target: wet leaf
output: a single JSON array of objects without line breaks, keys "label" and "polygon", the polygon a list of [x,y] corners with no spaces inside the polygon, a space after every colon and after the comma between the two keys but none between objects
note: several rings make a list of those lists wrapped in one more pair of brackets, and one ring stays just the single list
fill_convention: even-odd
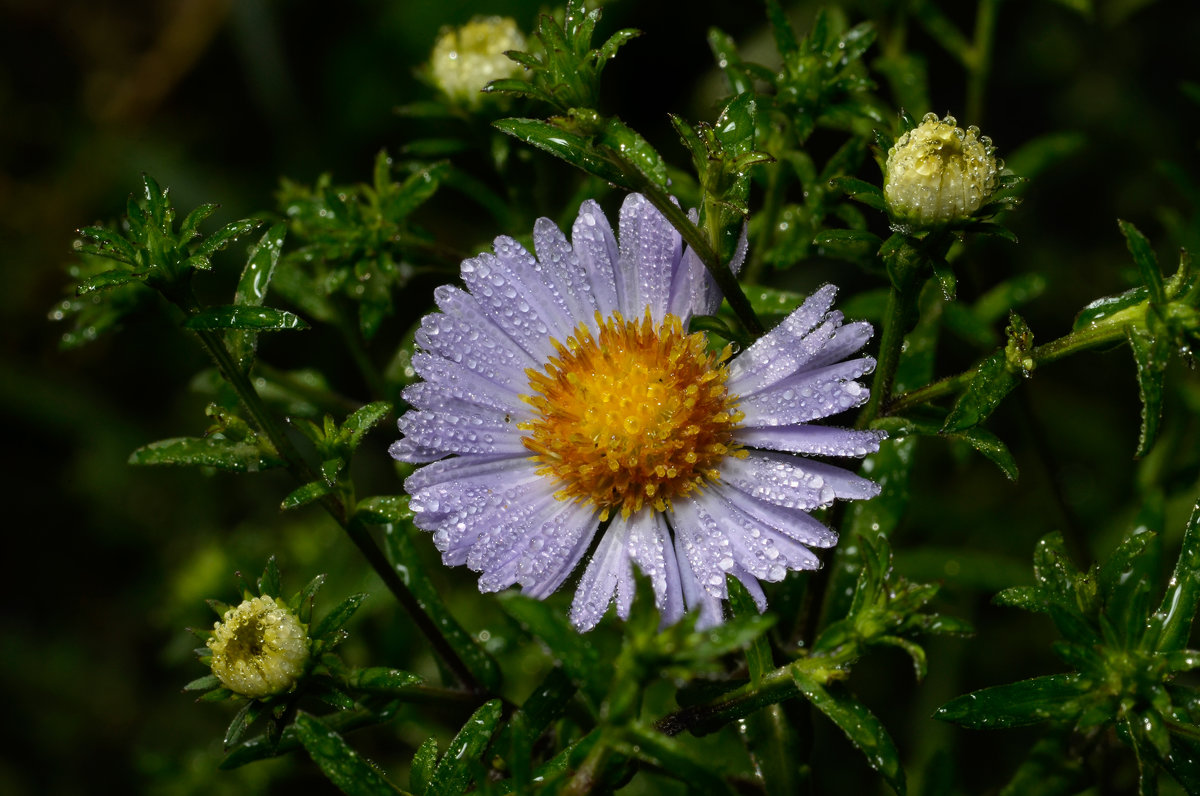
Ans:
[{"label": "wet leaf", "polygon": [[135,465],[168,465],[203,466],[238,472],[255,472],[284,466],[285,462],[275,455],[265,453],[258,445],[248,442],[227,440],[217,437],[193,438],[186,437],[158,441],[137,449],[129,457],[129,463]]},{"label": "wet leaf", "polygon": [[193,330],[208,330],[229,329],[261,331],[279,331],[301,329],[308,329],[308,323],[291,312],[269,308],[228,305],[205,308],[190,316],[184,323],[184,327]]},{"label": "wet leaf", "polygon": [[970,383],[955,404],[942,426],[942,432],[956,432],[976,426],[986,420],[1018,383],[1018,377],[1008,370],[1006,352],[1001,350],[981,361]]},{"label": "wet leaf", "polygon": [[1127,329],[1127,338],[1136,364],[1139,393],[1141,400],[1141,424],[1136,456],[1141,457],[1147,455],[1157,438],[1161,421],[1164,378],[1170,350],[1170,340],[1164,335],[1155,335],[1146,330],[1132,326]]},{"label": "wet leaf", "polygon": [[281,510],[289,510],[307,505],[333,492],[335,488],[325,481],[315,481],[303,485],[287,495],[280,504]]},{"label": "wet leaf", "polygon": [[487,769],[479,762],[501,720],[502,704],[500,700],[491,700],[477,710],[450,743],[431,777],[425,796],[459,796],[467,790],[476,773],[481,774]]},{"label": "wet leaf", "polygon": [[1152,305],[1163,306],[1166,300],[1162,274],[1152,247],[1148,239],[1132,224],[1122,220],[1118,220],[1119,227],[1126,240],[1127,247],[1135,262],[1143,285],[1147,288]]},{"label": "wet leaf", "polygon": [[411,763],[410,780],[410,787],[415,794],[422,796],[427,793],[439,757],[437,737],[430,737],[423,742],[417,750]]},{"label": "wet leaf", "polygon": [[1179,557],[1160,606],[1152,619],[1162,628],[1157,647],[1158,651],[1170,651],[1182,649],[1186,646],[1200,599],[1200,579],[1195,576],[1200,570],[1200,501],[1194,506],[1186,527]]},{"label": "wet leaf", "polygon": [[896,793],[903,795],[906,791],[905,775],[900,763],[899,752],[886,729],[876,716],[853,696],[843,691],[828,690],[816,681],[792,667],[793,680],[805,697],[841,729],[851,743],[863,753],[871,767],[879,772]]},{"label": "wet leaf", "polygon": [[362,603],[369,595],[365,593],[360,593],[351,596],[337,605],[327,613],[309,634],[313,640],[323,640],[327,641],[333,639],[338,630],[345,624],[358,609]]},{"label": "wet leaf", "polygon": [[934,714],[936,718],[974,729],[990,729],[1026,726],[1050,719],[1069,720],[1079,713],[1082,706],[1095,688],[1095,684],[1075,673],[1044,676],[984,689],[961,696],[940,707]]},{"label": "wet leaf", "polygon": [[293,724],[296,737],[327,778],[339,789],[348,796],[393,796],[404,792],[389,782],[379,770],[350,747],[340,735],[316,717],[300,711]]},{"label": "wet leaf", "polygon": [[424,684],[422,678],[410,672],[386,667],[370,667],[354,671],[348,682],[355,688],[365,691],[402,696],[409,694],[413,686],[418,686]]}]

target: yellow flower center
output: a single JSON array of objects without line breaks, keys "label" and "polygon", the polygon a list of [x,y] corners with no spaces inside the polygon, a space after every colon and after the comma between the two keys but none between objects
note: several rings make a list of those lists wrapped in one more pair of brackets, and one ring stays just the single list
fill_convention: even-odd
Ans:
[{"label": "yellow flower center", "polygon": [[685,334],[680,319],[669,314],[656,328],[648,311],[641,323],[627,321],[618,313],[604,320],[597,313],[598,336],[581,324],[564,344],[553,340],[556,351],[541,372],[527,369],[532,395],[522,397],[536,410],[535,419],[519,427],[528,432],[523,442],[540,464],[539,475],[553,475],[563,486],[556,494],[557,499],[590,502],[600,508],[604,520],[618,507],[625,517],[648,504],[663,512],[673,500],[718,479],[717,466],[725,456],[746,456],[733,441],[733,432],[744,416],[726,389],[728,346],[718,354],[708,351],[703,333]]},{"label": "yellow flower center", "polygon": [[215,624],[213,634],[206,643],[212,652],[212,670],[227,688],[245,696],[262,697],[288,690],[303,672],[309,656],[308,638],[304,627],[295,616],[268,596],[261,596],[246,601],[226,612],[221,621]]}]

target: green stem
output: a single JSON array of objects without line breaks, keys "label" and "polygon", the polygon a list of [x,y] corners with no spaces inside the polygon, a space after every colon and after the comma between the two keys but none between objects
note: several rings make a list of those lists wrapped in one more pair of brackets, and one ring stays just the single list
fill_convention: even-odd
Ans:
[{"label": "green stem", "polygon": [[765,263],[766,254],[774,243],[779,213],[782,205],[783,183],[781,176],[783,166],[777,162],[769,168],[763,204],[758,217],[761,222],[759,234],[750,254],[750,260],[744,272],[744,278],[747,283],[755,284],[760,280]]},{"label": "green stem", "polygon": [[[1053,362],[1083,350],[1111,344],[1125,339],[1129,322],[1143,305],[1136,305],[1084,329],[1078,330],[1055,340],[1030,350],[1027,355],[1035,367]],[[931,402],[943,397],[961,392],[970,384],[977,372],[976,367],[964,372],[902,394],[885,406],[880,414],[897,414],[911,407]]]},{"label": "green stem", "polygon": [[[415,623],[464,687],[477,694],[484,691],[470,670],[447,641],[393,568],[366,528],[350,516],[346,505],[337,495],[328,495],[320,501],[325,510],[341,525],[384,583],[410,615]],[[286,434],[274,415],[270,412],[247,376],[237,364],[228,350],[221,335],[211,330],[196,330],[203,346],[214,360],[221,374],[237,393],[247,411],[287,464],[290,473],[301,483],[310,483],[319,477],[310,467]],[[176,302],[189,315],[195,314],[199,304],[189,291]]]},{"label": "green stem", "polygon": [[966,117],[969,123],[978,125],[982,123],[985,101],[986,85],[990,72],[999,0],[980,0],[977,12],[974,41],[970,58],[966,106]]},{"label": "green stem", "polygon": [[905,317],[912,298],[905,294],[912,291],[897,288],[894,284],[889,293],[882,325],[882,332],[875,373],[868,402],[855,424],[859,428],[866,428],[879,414],[892,388],[905,334]]}]

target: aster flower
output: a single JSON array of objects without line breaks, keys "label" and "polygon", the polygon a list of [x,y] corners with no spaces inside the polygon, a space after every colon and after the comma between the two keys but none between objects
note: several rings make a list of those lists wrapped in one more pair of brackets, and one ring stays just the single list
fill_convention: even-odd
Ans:
[{"label": "aster flower", "polygon": [[[511,238],[498,237],[491,252],[462,262],[465,290],[443,285],[434,294],[439,311],[423,318],[412,365],[423,380],[403,394],[412,407],[398,422],[404,437],[389,448],[397,460],[426,464],[405,481],[416,526],[429,531],[446,564],[478,570],[481,591],[497,591],[518,583],[528,595],[542,599],[557,589],[592,549],[571,608],[571,621],[582,631],[594,627],[615,599],[619,616],[627,618],[634,592],[634,565],[649,578],[665,624],[697,609],[699,628],[720,624],[728,574],[739,579],[765,611],[761,581],[780,581],[789,570],[816,569],[821,564],[809,548],[835,545],[837,535],[807,513],[841,499],[872,498],[879,486],[842,468],[797,455],[862,456],[877,449],[882,434],[810,423],[865,402],[868,391],[855,380],[873,369],[871,357],[846,358],[861,349],[873,332],[868,323],[843,323],[841,313],[831,310],[836,288],[825,285],[774,329],[734,358],[730,347],[713,353],[704,334],[688,332],[693,315],[714,313],[722,300],[712,277],[668,221],[642,196],[634,194],[621,207],[618,238],[595,201],[582,204],[570,240],[545,217],[533,229],[536,257]],[[745,256],[744,239],[733,265],[739,267]]]},{"label": "aster flower", "polygon": [[885,168],[884,196],[891,216],[896,223],[917,228],[927,228],[967,219],[983,205],[996,189],[999,165],[994,155],[995,148],[988,136],[981,136],[978,127],[959,128],[954,117],[948,115],[940,121],[934,113],[927,113],[917,127],[904,133],[889,150]]}]

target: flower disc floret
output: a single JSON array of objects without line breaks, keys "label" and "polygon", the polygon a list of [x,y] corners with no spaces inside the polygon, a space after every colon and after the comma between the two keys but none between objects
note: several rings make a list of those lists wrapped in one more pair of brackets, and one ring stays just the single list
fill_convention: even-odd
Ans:
[{"label": "flower disc floret", "polygon": [[511,50],[522,50],[526,47],[525,39],[512,18],[493,16],[489,17],[477,17],[461,27],[444,30],[437,40],[430,58],[430,75],[435,85],[451,100],[469,107],[479,106],[485,96],[480,92],[492,81],[514,77],[521,71],[520,65],[508,58],[504,53]]},{"label": "flower disc floret", "polygon": [[884,196],[893,221],[902,226],[928,228],[966,219],[978,210],[995,190],[998,166],[991,140],[986,136],[980,136],[978,127],[959,128],[954,117],[948,115],[940,121],[934,113],[928,113],[917,127],[904,133],[889,150],[885,168]]},{"label": "flower disc floret", "polygon": [[266,697],[289,690],[303,673],[309,657],[309,641],[305,628],[292,613],[269,596],[259,596],[245,601],[225,613],[220,622],[215,623],[212,635],[207,642],[212,654],[211,669],[225,687],[236,693],[250,697]]},{"label": "flower disc floret", "polygon": [[665,512],[673,501],[719,479],[719,464],[728,455],[740,455],[732,433],[742,416],[726,389],[725,363],[732,349],[710,353],[703,333],[685,334],[680,319],[671,314],[655,325],[648,312],[640,323],[628,321],[618,313],[606,319],[597,317],[598,336],[581,324],[565,344],[554,342],[556,353],[541,371],[527,370],[533,395],[523,397],[536,410],[535,419],[520,425],[529,434],[523,442],[541,466],[537,474],[554,476],[563,486],[555,495],[559,500],[580,500],[600,507],[602,521],[615,509],[626,518],[646,505]]}]

